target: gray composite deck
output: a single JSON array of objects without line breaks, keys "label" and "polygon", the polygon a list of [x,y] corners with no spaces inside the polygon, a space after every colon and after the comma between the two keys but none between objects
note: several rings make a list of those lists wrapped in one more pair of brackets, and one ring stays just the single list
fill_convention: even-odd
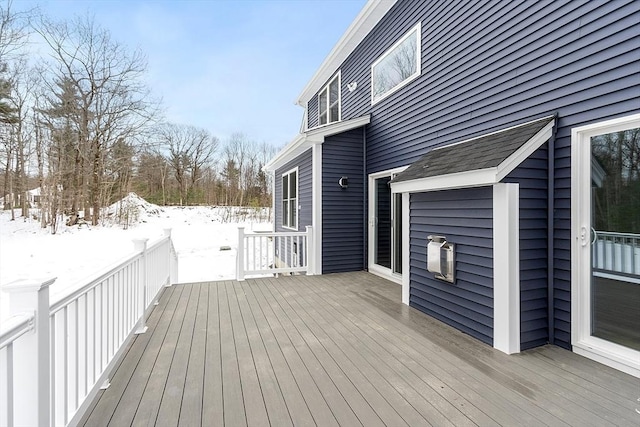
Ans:
[{"label": "gray composite deck", "polygon": [[578,426],[640,425],[640,380],[551,345],[509,356],[400,303],[400,286],[365,272],[314,276],[303,276],[176,285],[166,289],[148,321],[149,331],[135,338],[111,379],[111,386],[97,396],[82,420],[82,425],[250,426],[359,426],[573,425]]}]

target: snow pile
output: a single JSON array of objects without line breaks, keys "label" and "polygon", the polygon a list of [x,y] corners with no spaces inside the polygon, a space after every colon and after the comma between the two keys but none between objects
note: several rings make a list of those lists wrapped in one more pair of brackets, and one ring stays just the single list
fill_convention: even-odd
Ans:
[{"label": "snow pile", "polygon": [[165,211],[160,207],[148,202],[133,192],[131,192],[119,201],[106,208],[104,212],[103,217],[106,223],[117,224],[123,225],[125,228],[143,222],[147,222],[150,217],[158,217]]}]

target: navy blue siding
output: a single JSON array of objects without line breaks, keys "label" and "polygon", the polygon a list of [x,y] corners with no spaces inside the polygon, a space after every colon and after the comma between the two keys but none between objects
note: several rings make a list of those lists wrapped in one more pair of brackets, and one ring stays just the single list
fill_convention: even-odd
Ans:
[{"label": "navy blue siding", "polygon": [[[554,199],[554,343],[570,348],[570,134],[571,128],[637,112],[640,104],[640,2],[629,0],[607,2],[582,0],[512,1],[406,1],[400,0],[341,66],[343,87],[347,82],[358,81],[358,88],[353,92],[342,89],[342,116],[344,120],[372,113],[372,122],[367,128],[366,174],[413,163],[431,147],[469,138],[554,113],[558,115],[554,155],[555,162]],[[418,21],[422,21],[422,75],[409,84],[372,107],[370,100],[370,65]],[[309,121],[316,113],[309,111]]]},{"label": "navy blue siding", "polygon": [[[476,188],[411,194],[410,200],[410,305],[493,346],[493,192],[492,187]],[[454,285],[437,279],[426,268],[426,257],[427,236],[432,234],[445,236],[449,242],[456,244],[456,281]]]},{"label": "navy blue siding", "polygon": [[543,345],[549,341],[548,332],[547,255],[547,197],[548,175],[548,150],[545,144],[507,176],[502,182],[518,183],[520,196],[519,200],[520,208],[519,226],[520,238],[520,304],[521,350]]},{"label": "navy blue siding", "polygon": [[[365,184],[363,166],[363,129],[359,128],[326,138],[322,147],[323,153],[322,167],[323,215],[322,244],[323,252],[322,268],[324,273],[352,271],[362,271],[365,267],[365,222]],[[343,176],[348,176],[348,189],[341,189],[337,181]]]}]

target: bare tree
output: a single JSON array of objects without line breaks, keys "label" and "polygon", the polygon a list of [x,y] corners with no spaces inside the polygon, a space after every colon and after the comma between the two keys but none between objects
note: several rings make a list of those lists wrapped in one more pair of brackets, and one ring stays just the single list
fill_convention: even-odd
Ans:
[{"label": "bare tree", "polygon": [[37,78],[33,70],[29,70],[25,60],[21,59],[14,62],[11,68],[9,79],[11,90],[9,102],[14,113],[14,120],[12,124],[12,139],[15,145],[15,168],[14,172],[15,182],[14,188],[15,202],[20,204],[22,217],[27,217],[29,205],[28,198],[28,164],[31,152],[32,136],[32,123],[29,121],[33,94],[37,83]]},{"label": "bare tree", "polygon": [[76,90],[79,101],[78,138],[89,173],[88,192],[89,206],[85,206],[85,217],[92,210],[92,223],[97,225],[102,204],[105,199],[103,182],[105,170],[105,160],[108,152],[119,140],[133,140],[134,135],[150,122],[157,110],[157,105],[149,100],[149,92],[142,80],[146,67],[146,59],[139,49],[131,53],[122,45],[112,39],[109,32],[99,27],[90,16],[68,22],[54,22],[42,19],[37,30],[51,49],[54,60],[54,78],[59,81],[68,80]]},{"label": "bare tree", "polygon": [[195,188],[197,182],[202,178],[205,167],[211,163],[219,143],[217,138],[213,137],[207,130],[188,125],[182,125],[166,123],[158,127],[157,139],[159,144],[166,151],[167,161],[171,168],[178,185],[180,205],[188,204],[189,192]]}]

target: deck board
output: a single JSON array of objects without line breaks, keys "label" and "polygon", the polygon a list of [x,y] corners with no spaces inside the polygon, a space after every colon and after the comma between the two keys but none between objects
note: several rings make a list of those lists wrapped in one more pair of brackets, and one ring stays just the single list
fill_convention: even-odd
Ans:
[{"label": "deck board", "polygon": [[282,391],[258,327],[255,318],[248,305],[247,296],[242,286],[233,286],[238,304],[238,308],[241,314],[245,327],[247,339],[252,353],[256,371],[270,424],[284,427],[293,425]]},{"label": "deck board", "polygon": [[209,301],[208,296],[209,286],[203,285],[198,285],[198,297],[193,328],[190,350],[186,368],[184,387],[184,391],[180,399],[182,403],[179,412],[178,425],[185,426],[201,425],[204,387],[207,322],[208,305]]},{"label": "deck board", "polygon": [[366,272],[314,276],[301,276],[177,285],[167,288],[148,320],[149,331],[135,337],[112,375],[110,388],[100,392],[79,424],[89,426],[168,425],[200,426],[221,425],[233,426],[418,425],[563,425],[598,426],[639,424],[640,380],[554,346],[543,346],[510,357],[436,320],[400,303],[400,287]]},{"label": "deck board", "polygon": [[263,312],[262,308],[259,304],[248,282],[243,282],[239,288],[244,292],[247,298],[248,309],[254,317],[259,334],[263,341],[268,358],[281,390],[282,396],[290,416],[291,423],[296,426],[311,426],[315,425],[311,412],[306,402],[303,394],[299,386],[294,373],[289,364],[282,350],[275,334]]},{"label": "deck board", "polygon": [[206,341],[205,346],[205,361],[203,383],[204,391],[203,393],[206,398],[206,404],[203,402],[202,411],[202,426],[221,426],[224,422],[224,401],[223,394],[221,342],[219,306],[219,286],[205,285],[208,289],[208,297],[207,328],[205,337]]}]

